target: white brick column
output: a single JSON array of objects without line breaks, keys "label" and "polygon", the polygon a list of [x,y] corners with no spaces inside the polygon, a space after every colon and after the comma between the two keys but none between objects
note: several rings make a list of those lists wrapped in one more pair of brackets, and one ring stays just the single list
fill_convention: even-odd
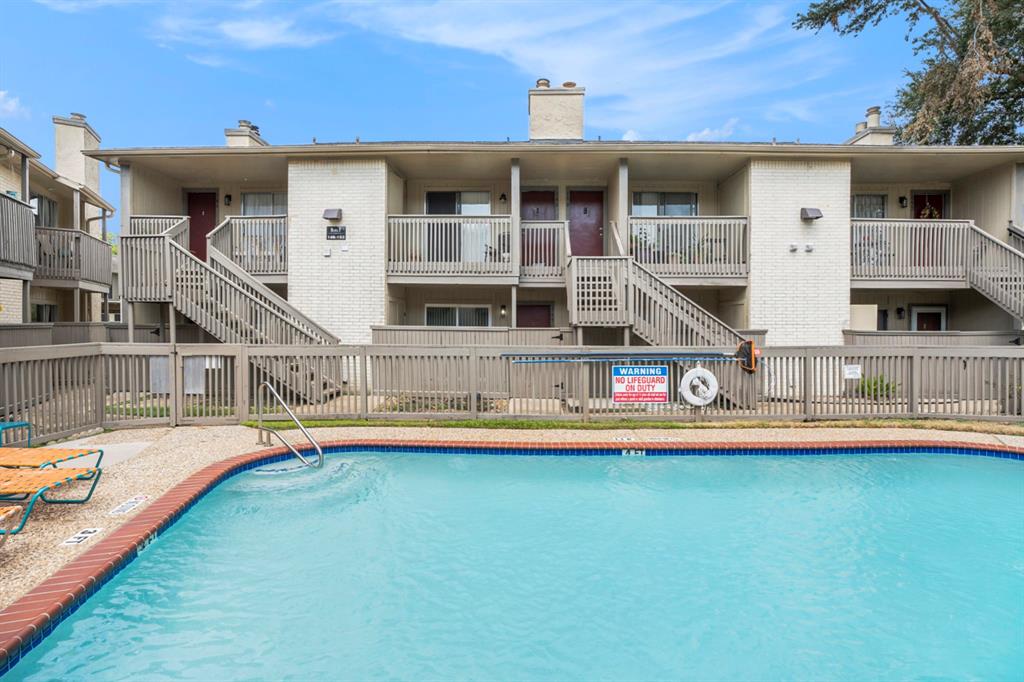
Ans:
[{"label": "white brick column", "polygon": [[[837,160],[752,160],[750,170],[750,244],[749,327],[768,329],[767,342],[772,345],[839,345],[843,343],[842,330],[849,326],[850,286],[850,162]],[[824,216],[812,222],[800,219],[800,208],[818,208]]]}]

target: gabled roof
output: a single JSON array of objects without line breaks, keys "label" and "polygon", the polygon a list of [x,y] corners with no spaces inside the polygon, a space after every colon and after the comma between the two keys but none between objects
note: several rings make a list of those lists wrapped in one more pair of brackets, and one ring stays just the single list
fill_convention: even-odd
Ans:
[{"label": "gabled roof", "polygon": [[40,154],[5,129],[0,126],[0,144],[19,153],[34,159],[40,158]]}]

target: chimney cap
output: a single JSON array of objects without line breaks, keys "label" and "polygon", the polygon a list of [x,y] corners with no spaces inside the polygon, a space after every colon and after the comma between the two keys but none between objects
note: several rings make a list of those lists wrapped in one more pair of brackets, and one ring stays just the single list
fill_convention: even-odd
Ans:
[{"label": "chimney cap", "polygon": [[536,88],[550,88],[550,80],[546,78],[539,78],[536,82]]},{"label": "chimney cap", "polygon": [[80,121],[86,121],[86,115],[81,113],[75,112],[70,112],[70,118]]},{"label": "chimney cap", "polygon": [[247,129],[253,127],[251,121],[244,119],[238,119],[238,127],[243,129]]},{"label": "chimney cap", "polygon": [[867,125],[866,121],[861,121],[856,124],[855,128],[855,132],[860,132],[866,129]]},{"label": "chimney cap", "polygon": [[872,106],[867,109],[866,114],[867,115],[869,116],[873,114],[880,114],[881,110],[880,106]]},{"label": "chimney cap", "polygon": [[577,86],[576,82],[572,81],[565,81],[562,85],[563,88],[573,88],[577,87]]}]

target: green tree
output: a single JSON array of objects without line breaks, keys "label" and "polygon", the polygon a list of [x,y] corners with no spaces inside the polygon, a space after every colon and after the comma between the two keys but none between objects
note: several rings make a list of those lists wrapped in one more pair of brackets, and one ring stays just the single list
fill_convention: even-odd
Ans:
[{"label": "green tree", "polygon": [[896,94],[895,102],[889,107],[901,142],[916,144],[1024,144],[1024,1],[1019,0],[848,0],[822,0],[812,3],[794,22],[794,27],[819,31],[827,27],[842,35],[855,35],[892,17],[903,17],[908,23],[907,38],[921,59],[920,69],[905,71],[908,81]]}]

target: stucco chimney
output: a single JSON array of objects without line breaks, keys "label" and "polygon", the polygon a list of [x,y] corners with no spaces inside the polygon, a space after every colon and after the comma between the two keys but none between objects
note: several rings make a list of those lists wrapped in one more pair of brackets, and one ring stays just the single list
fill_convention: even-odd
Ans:
[{"label": "stucco chimney", "polygon": [[56,172],[95,191],[99,191],[100,184],[99,161],[85,156],[82,151],[98,149],[101,140],[99,135],[88,123],[84,114],[73,112],[68,117],[56,116],[52,118],[55,131],[55,168]]},{"label": "stucco chimney", "polygon": [[881,127],[881,123],[880,116],[881,110],[879,106],[873,106],[868,108],[866,114],[867,119],[866,124],[868,128],[876,128]]},{"label": "stucco chimney", "polygon": [[268,144],[260,135],[259,127],[254,124],[250,121],[245,119],[240,119],[236,128],[231,128],[225,129],[226,146],[231,147],[251,147],[268,146]]},{"label": "stucco chimney", "polygon": [[865,130],[868,124],[864,121],[859,121],[855,126],[855,134],[861,132]]},{"label": "stucco chimney", "polygon": [[582,140],[584,128],[584,103],[585,89],[568,80],[561,87],[551,88],[548,79],[539,79],[535,88],[529,90],[528,106],[529,116],[529,140]]}]

